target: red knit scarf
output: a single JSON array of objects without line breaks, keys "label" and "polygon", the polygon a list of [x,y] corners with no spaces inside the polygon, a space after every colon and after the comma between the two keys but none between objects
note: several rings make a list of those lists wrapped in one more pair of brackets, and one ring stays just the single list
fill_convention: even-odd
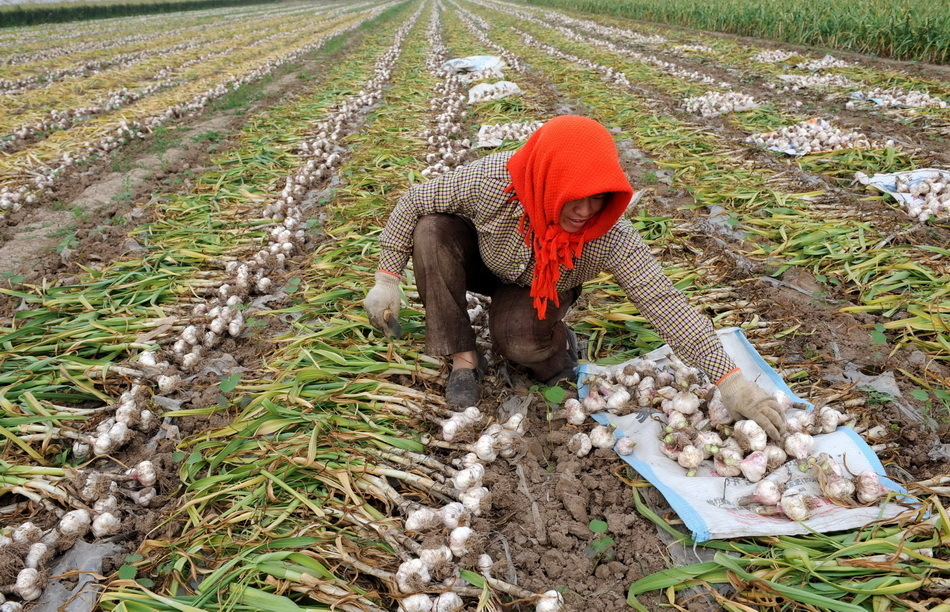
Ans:
[{"label": "red knit scarf", "polygon": [[[530,294],[533,298],[539,320],[545,318],[549,299],[559,306],[557,284],[561,273],[560,268],[573,269],[574,259],[580,256],[584,243],[597,238],[609,231],[623,214],[633,194],[633,190],[620,165],[616,147],[610,134],[599,122],[583,117],[566,115],[553,118],[538,129],[506,164],[513,183],[508,189],[524,208],[524,214],[519,225],[527,244],[531,246],[536,260]],[[569,233],[560,226],[560,214],[565,203],[601,193],[609,193],[603,209],[578,232]]]}]

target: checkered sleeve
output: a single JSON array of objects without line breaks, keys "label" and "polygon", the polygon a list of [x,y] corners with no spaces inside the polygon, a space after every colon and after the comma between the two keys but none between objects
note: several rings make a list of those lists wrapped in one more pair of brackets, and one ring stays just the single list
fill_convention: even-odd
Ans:
[{"label": "checkered sleeve", "polygon": [[379,269],[400,276],[407,265],[412,252],[413,242],[413,233],[417,220],[424,215],[439,213],[457,213],[472,219],[480,188],[485,179],[482,170],[482,164],[476,163],[461,167],[431,180],[413,187],[397,202],[379,238],[381,251]]},{"label": "checkered sleeve", "polygon": [[612,251],[615,255],[608,263],[608,268],[614,275],[619,285],[651,324],[663,340],[671,346],[677,356],[687,363],[699,368],[713,381],[717,380],[736,367],[714,331],[711,321],[689,305],[684,295],[673,286],[635,229],[628,223],[621,222],[615,230],[617,237],[617,248]]}]

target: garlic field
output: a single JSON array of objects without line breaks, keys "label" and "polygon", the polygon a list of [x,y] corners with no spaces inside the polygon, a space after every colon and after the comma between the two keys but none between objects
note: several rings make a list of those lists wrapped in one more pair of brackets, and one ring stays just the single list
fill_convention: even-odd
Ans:
[{"label": "garlic field", "polygon": [[[615,610],[669,606],[695,610],[950,610],[950,152],[950,73],[945,66],[903,63],[490,0],[285,3],[0,30],[0,612],[56,608],[72,597],[82,609],[129,610]],[[372,330],[361,304],[376,271],[378,236],[394,203],[409,187],[494,151],[515,149],[540,123],[560,114],[588,115],[610,128],[636,195],[628,213],[673,282],[718,328],[736,326],[795,391],[862,435],[907,494],[899,519],[839,533],[715,540],[695,546],[662,496],[622,461],[572,397],[537,385],[492,352],[483,298],[472,296],[469,310],[490,366],[479,406],[455,413],[442,399],[447,366],[423,352],[424,314],[409,270],[399,340]],[[620,364],[663,343],[608,275],[588,284],[569,320],[590,362]],[[505,67],[485,74],[452,74],[447,59],[498,55]],[[469,95],[474,86],[505,80],[507,96]]]}]

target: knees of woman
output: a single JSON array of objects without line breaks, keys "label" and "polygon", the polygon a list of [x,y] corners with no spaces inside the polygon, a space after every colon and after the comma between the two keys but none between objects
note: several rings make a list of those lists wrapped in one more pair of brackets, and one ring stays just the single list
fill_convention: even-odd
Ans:
[{"label": "knees of woman", "polygon": [[530,330],[521,325],[512,326],[503,323],[498,325],[491,325],[491,337],[499,353],[511,362],[530,367],[546,362],[563,350],[564,339],[558,340],[554,331],[548,325],[541,329]]}]

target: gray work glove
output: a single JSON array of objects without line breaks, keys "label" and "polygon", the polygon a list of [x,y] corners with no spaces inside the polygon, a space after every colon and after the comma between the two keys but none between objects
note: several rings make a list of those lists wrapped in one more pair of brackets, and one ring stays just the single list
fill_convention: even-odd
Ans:
[{"label": "gray work glove", "polygon": [[401,334],[401,328],[398,318],[400,307],[400,293],[399,289],[400,281],[398,277],[386,272],[378,271],[375,275],[375,285],[368,293],[363,303],[368,315],[371,324],[382,332],[388,337],[394,337],[398,338]]},{"label": "gray work glove", "polygon": [[728,375],[718,383],[723,403],[735,420],[750,419],[757,423],[767,434],[773,440],[780,441],[785,425],[785,416],[776,399],[770,396],[756,384],[747,380],[739,370]]}]

